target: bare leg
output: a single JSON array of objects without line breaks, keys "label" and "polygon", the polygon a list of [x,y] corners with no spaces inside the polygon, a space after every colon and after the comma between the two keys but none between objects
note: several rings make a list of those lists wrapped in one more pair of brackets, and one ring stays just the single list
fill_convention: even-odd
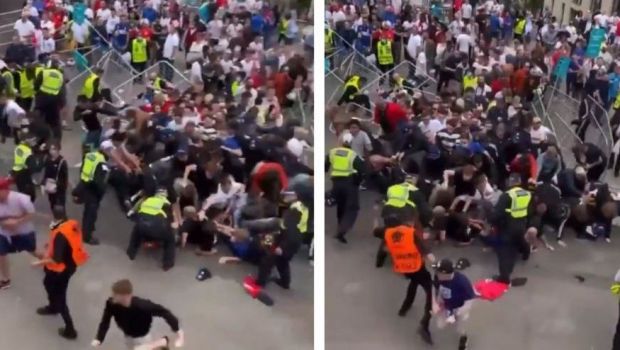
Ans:
[{"label": "bare leg", "polygon": [[0,256],[0,273],[2,276],[2,280],[9,280],[11,279],[10,272],[10,268],[8,258],[5,254],[5,256]]}]

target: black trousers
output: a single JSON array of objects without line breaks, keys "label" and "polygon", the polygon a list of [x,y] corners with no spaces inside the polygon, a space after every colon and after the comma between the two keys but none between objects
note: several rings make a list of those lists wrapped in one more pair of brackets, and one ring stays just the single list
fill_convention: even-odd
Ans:
[{"label": "black trousers", "polygon": [[62,138],[62,124],[60,114],[60,110],[63,102],[60,96],[56,96],[39,93],[35,99],[35,110],[39,111],[50,128],[53,138],[60,143]]},{"label": "black trousers", "polygon": [[119,205],[122,211],[126,211],[130,209],[126,204],[126,202],[129,198],[129,178],[125,172],[117,168],[112,168],[109,175],[108,179],[108,183],[114,188]]},{"label": "black trousers", "polygon": [[498,256],[499,276],[498,281],[504,283],[509,284],[511,280],[510,277],[514,269],[518,255],[521,254],[524,260],[529,258],[530,249],[529,245],[525,239],[525,232],[508,232],[500,234],[504,234],[496,248],[497,258]]},{"label": "black trousers", "polygon": [[142,242],[156,241],[161,243],[163,251],[162,264],[164,268],[170,268],[174,266],[175,258],[175,236],[166,219],[162,217],[151,217],[141,214],[137,215],[143,215],[138,217],[137,222],[132,231],[128,248],[127,249],[127,254],[132,261],[136,256]]},{"label": "black trousers", "polygon": [[60,273],[54,272],[44,268],[45,277],[44,275],[43,283],[48,297],[49,308],[55,312],[59,313],[64,321],[66,330],[75,330],[73,322],[67,303],[67,290],[70,279],[75,271],[70,271],[66,270]]},{"label": "black trousers", "polygon": [[619,316],[618,321],[616,327],[616,331],[613,340],[613,345],[612,350],[620,350],[620,310],[619,312]]},{"label": "black trousers", "polygon": [[64,189],[58,188],[56,193],[48,193],[48,198],[50,206],[51,210],[52,209],[56,206],[61,206],[66,207],[66,189]]},{"label": "black trousers", "polygon": [[33,101],[34,99],[33,97],[27,98],[25,98],[17,97],[15,100],[17,104],[21,107],[27,112],[31,110]]},{"label": "black trousers", "polygon": [[288,288],[290,285],[291,280],[290,263],[290,258],[282,256],[271,254],[264,254],[261,258],[259,262],[258,269],[258,277],[256,281],[257,284],[264,287],[267,283],[271,275],[271,272],[274,266],[277,270],[280,277],[280,282],[283,287]]},{"label": "black trousers", "polygon": [[[139,63],[131,62],[131,66],[139,73],[141,73],[145,70],[147,63],[148,62]],[[139,82],[143,81],[143,79],[142,75],[138,76],[134,79],[134,82]]]},{"label": "black trousers", "polygon": [[422,327],[426,330],[429,329],[432,307],[432,277],[429,271],[423,265],[422,269],[414,273],[404,274],[410,281],[408,286],[407,293],[400,310],[401,313],[407,312],[414,303],[418,286],[420,286],[424,289],[426,296],[425,301],[425,305],[421,322]]},{"label": "black trousers", "polygon": [[19,172],[13,172],[13,176],[15,180],[15,183],[18,191],[27,195],[30,197],[32,202],[34,203],[36,199],[36,189],[28,170],[23,170]]},{"label": "black trousers", "polygon": [[345,178],[341,179],[333,178],[332,195],[336,201],[337,209],[338,230],[337,231],[338,235],[344,236],[353,226],[356,220],[359,210],[359,190],[355,181],[351,178]]},{"label": "black trousers", "polygon": [[98,211],[101,199],[92,189],[88,188],[89,185],[85,185],[83,196],[83,201],[84,209],[83,207],[82,227],[83,237],[86,242],[90,241],[93,236],[98,215]]}]

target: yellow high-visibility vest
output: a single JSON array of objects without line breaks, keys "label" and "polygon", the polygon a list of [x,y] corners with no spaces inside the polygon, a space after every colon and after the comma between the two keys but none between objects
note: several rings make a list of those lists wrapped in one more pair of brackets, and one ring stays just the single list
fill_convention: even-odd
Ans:
[{"label": "yellow high-visibility vest", "polygon": [[105,158],[103,154],[98,151],[94,151],[86,154],[84,160],[83,164],[80,178],[83,182],[88,183],[94,180],[96,170],[98,165],[105,162]]},{"label": "yellow high-visibility vest", "polygon": [[1,74],[3,79],[5,80],[7,88],[7,95],[11,97],[16,96],[16,91],[15,82],[13,76],[13,72],[10,70],[6,70]]},{"label": "yellow high-visibility vest", "polygon": [[325,35],[324,39],[325,43],[325,49],[326,51],[330,51],[333,50],[334,46],[334,31],[328,28],[325,31]]},{"label": "yellow high-visibility vest", "polygon": [[289,22],[287,19],[283,18],[282,18],[279,24],[279,34],[285,35],[286,34],[288,30]]},{"label": "yellow high-visibility vest", "polygon": [[132,43],[131,54],[131,58],[133,63],[143,63],[147,62],[148,58],[147,53],[147,41],[143,38],[135,38]]},{"label": "yellow high-visibility vest", "polygon": [[171,205],[167,198],[161,195],[156,195],[150,197],[146,199],[141,203],[139,208],[138,213],[148,215],[156,216],[160,215],[167,219],[167,215],[163,209],[165,205]]},{"label": "yellow high-visibility vest", "polygon": [[468,88],[475,88],[476,87],[478,82],[478,78],[475,76],[469,75],[465,75],[463,78],[463,90],[465,90]]},{"label": "yellow high-visibility vest", "polygon": [[300,212],[301,216],[298,224],[297,225],[298,230],[303,234],[307,232],[308,230],[309,210],[301,201],[297,201],[290,206],[290,209],[296,210],[296,211]]},{"label": "yellow high-visibility vest", "polygon": [[63,74],[59,70],[51,68],[42,70],[42,82],[40,88],[40,92],[50,95],[57,96],[60,92],[62,88],[63,82]]},{"label": "yellow high-visibility vest", "polygon": [[518,187],[516,187],[506,192],[511,197],[511,207],[505,211],[510,214],[512,218],[518,219],[526,217],[528,213],[528,209],[531,199],[531,193]]},{"label": "yellow high-visibility vest", "polygon": [[355,88],[357,92],[358,91],[359,91],[361,87],[361,79],[359,75],[355,75],[348,79],[344,86],[345,90],[349,87],[351,86]]},{"label": "yellow high-visibility vest", "polygon": [[517,21],[514,28],[514,33],[518,35],[522,35],[524,33],[526,24],[526,20],[524,19],[519,19],[521,20],[517,20]]},{"label": "yellow high-visibility vest", "polygon": [[329,153],[329,158],[331,171],[330,174],[331,177],[347,177],[355,173],[354,164],[355,158],[357,157],[356,153],[352,150],[347,148],[342,147],[338,147],[333,149]]},{"label": "yellow high-visibility vest", "polygon": [[406,183],[401,183],[390,186],[387,191],[387,200],[385,204],[386,206],[390,206],[398,208],[402,208],[408,205],[414,208],[416,207],[415,203],[410,200],[410,192],[418,191],[416,187],[410,184]]},{"label": "yellow high-visibility vest", "polygon": [[27,160],[33,153],[31,148],[27,145],[22,143],[17,146],[14,151],[14,161],[12,169],[13,171],[18,172],[23,170],[27,168],[27,163],[26,165]]},{"label": "yellow high-visibility vest", "polygon": [[81,95],[82,95],[89,99],[92,99],[95,93],[95,80],[99,78],[99,76],[93,73],[85,80],[84,85],[82,89]]},{"label": "yellow high-visibility vest", "polygon": [[34,85],[35,79],[29,79],[26,71],[25,69],[21,71],[20,72],[19,94],[21,98],[31,98],[35,96],[35,87]]},{"label": "yellow high-visibility vest", "polygon": [[394,59],[392,51],[392,43],[387,40],[380,40],[377,45],[377,51],[378,55],[377,59],[379,65],[389,65],[394,63]]}]

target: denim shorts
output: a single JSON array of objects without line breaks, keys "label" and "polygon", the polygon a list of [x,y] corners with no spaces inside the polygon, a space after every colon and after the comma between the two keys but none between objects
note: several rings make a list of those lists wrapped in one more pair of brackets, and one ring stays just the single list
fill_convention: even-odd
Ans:
[{"label": "denim shorts", "polygon": [[23,251],[32,252],[36,251],[36,237],[34,232],[30,232],[30,233],[14,235],[9,237],[0,234],[0,256],[4,256],[10,253],[14,253]]}]

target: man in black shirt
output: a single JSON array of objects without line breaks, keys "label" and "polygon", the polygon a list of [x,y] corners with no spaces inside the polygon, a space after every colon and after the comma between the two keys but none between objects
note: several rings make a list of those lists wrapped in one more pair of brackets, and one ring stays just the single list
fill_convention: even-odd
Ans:
[{"label": "man in black shirt", "polygon": [[183,346],[184,342],[184,333],[179,327],[179,321],[169,310],[158,304],[154,303],[149,300],[133,296],[133,286],[129,280],[124,279],[113,284],[112,289],[112,297],[107,300],[102,318],[98,328],[97,334],[91,345],[96,348],[101,345],[109,328],[111,319],[114,318],[115,322],[125,335],[126,343],[128,349],[133,349],[137,346],[147,344],[151,341],[150,331],[153,319],[153,317],[162,317],[176,334],[177,336],[174,346],[178,348]]}]

